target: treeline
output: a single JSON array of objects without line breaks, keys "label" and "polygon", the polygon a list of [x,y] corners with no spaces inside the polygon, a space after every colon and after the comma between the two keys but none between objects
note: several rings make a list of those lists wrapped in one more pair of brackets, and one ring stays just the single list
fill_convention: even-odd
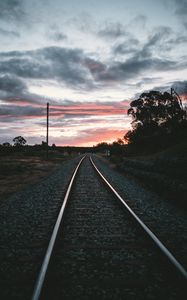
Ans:
[{"label": "treeline", "polygon": [[132,101],[128,110],[128,115],[132,116],[132,129],[128,131],[122,139],[119,139],[111,143],[102,142],[92,147],[58,147],[54,144],[51,146],[47,146],[46,142],[32,146],[28,146],[26,140],[22,136],[18,136],[13,139],[12,143],[6,142],[0,145],[0,151],[7,152],[26,151],[26,149],[43,150],[47,148],[53,150],[57,150],[61,152],[71,153],[75,152],[79,153],[88,152],[102,152],[109,156],[114,155],[118,155],[131,156],[139,154],[145,154],[159,151],[172,145],[185,141],[187,137],[187,108],[183,105],[179,95],[171,88],[171,93],[166,92],[162,93],[159,91],[152,91],[141,94],[138,99]]},{"label": "treeline", "polygon": [[186,140],[187,134],[187,108],[183,105],[179,95],[171,88],[171,94],[167,92],[162,93],[158,91],[151,91],[146,93],[142,93],[139,98],[135,100],[130,103],[130,107],[128,111],[128,115],[132,116],[132,130],[128,131],[124,137],[125,140],[132,149],[137,148],[141,151],[156,151],[178,143],[182,142]]},{"label": "treeline", "polygon": [[26,139],[21,136],[20,136],[13,138],[12,143],[6,142],[0,144],[0,155],[18,154],[26,156],[41,156],[46,157],[47,149],[48,151],[49,157],[58,156],[68,156],[80,154],[84,153],[93,152],[95,151],[95,147],[87,147],[65,146],[56,146],[55,144],[49,145],[44,141],[41,142],[41,144],[29,145],[27,143]]},{"label": "treeline", "polygon": [[[8,142],[3,142],[5,143],[0,144],[0,147],[16,147],[20,148],[24,146],[28,146],[27,143],[26,139],[25,138],[21,136],[16,136],[18,137],[13,138],[12,143]],[[39,147],[45,148],[47,147],[47,143],[43,141],[42,142],[41,144],[36,144],[33,146],[31,146],[36,148]],[[54,144],[52,144],[52,147],[56,147],[56,145]]]},{"label": "treeline", "polygon": [[[4,155],[5,154],[18,153],[28,155],[33,155],[34,153],[36,154],[39,152],[46,152],[47,147],[47,143],[43,141],[42,140],[41,144],[29,145],[28,146],[27,141],[24,137],[20,136],[16,136],[18,137],[13,138],[12,143],[8,142],[3,142],[5,143],[0,144],[0,153]],[[56,145],[54,143],[52,146],[48,146],[48,149],[54,150],[56,147]]]},{"label": "treeline", "polygon": [[94,152],[101,152],[105,154],[106,156],[110,156],[114,154],[123,154],[127,151],[127,147],[128,148],[123,139],[118,139],[112,143],[108,143],[104,142],[99,143],[95,146],[94,147]]},{"label": "treeline", "polygon": [[123,139],[119,139],[113,143],[109,144],[105,143],[99,143],[96,147],[96,151],[105,151],[111,154],[122,154],[125,156],[131,156],[141,154],[153,153],[166,148],[185,141],[187,138],[187,108],[183,105],[179,95],[171,88],[171,93],[166,92],[162,93],[159,91],[151,91],[140,95],[138,99],[132,101],[128,110],[128,114],[133,118],[131,123],[132,129],[126,133]]}]

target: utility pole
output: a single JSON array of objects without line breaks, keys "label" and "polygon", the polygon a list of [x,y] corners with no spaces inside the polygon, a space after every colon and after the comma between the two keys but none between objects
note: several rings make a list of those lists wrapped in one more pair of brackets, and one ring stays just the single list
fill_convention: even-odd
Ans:
[{"label": "utility pole", "polygon": [[47,103],[47,125],[46,140],[46,154],[48,160],[48,141],[49,127],[49,103]]}]

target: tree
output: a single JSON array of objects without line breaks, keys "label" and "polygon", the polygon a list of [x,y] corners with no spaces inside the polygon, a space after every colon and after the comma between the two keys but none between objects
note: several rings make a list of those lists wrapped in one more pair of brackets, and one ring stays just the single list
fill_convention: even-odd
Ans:
[{"label": "tree", "polygon": [[1,145],[4,147],[10,147],[12,145],[8,142],[5,142]]},{"label": "tree", "polygon": [[44,141],[43,140],[41,145],[43,149],[46,149],[47,147],[47,143]]},{"label": "tree", "polygon": [[100,142],[102,143],[98,143],[96,146],[96,148],[100,151],[104,151],[109,150],[109,146],[110,147],[108,143],[104,142]]},{"label": "tree", "polygon": [[24,146],[27,142],[22,136],[18,136],[13,139],[14,145],[15,146]]},{"label": "tree", "polygon": [[111,145],[111,154],[120,154],[124,152],[125,144],[124,146],[124,141],[122,139],[118,138],[116,142],[115,140]]},{"label": "tree", "polygon": [[166,92],[162,93],[158,91],[151,91],[146,93],[142,93],[138,99],[131,102],[130,107],[127,114],[132,116],[132,121],[131,123],[133,130],[127,132],[124,138],[129,143],[135,143],[140,142],[144,139],[149,138],[153,139],[157,137],[169,135],[175,135],[180,128],[186,127],[187,121],[187,117],[186,110],[182,107],[182,103],[179,95],[174,92],[170,94]]}]

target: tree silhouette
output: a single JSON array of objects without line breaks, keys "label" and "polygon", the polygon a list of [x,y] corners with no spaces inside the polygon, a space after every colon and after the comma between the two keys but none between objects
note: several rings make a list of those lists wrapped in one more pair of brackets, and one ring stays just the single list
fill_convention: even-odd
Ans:
[{"label": "tree silhouette", "polygon": [[15,146],[24,146],[27,142],[22,136],[18,136],[13,139],[14,145]]},{"label": "tree silhouette", "polygon": [[108,143],[105,142],[101,142],[97,144],[96,147],[98,151],[105,151],[109,150],[110,147]]},{"label": "tree silhouette", "polygon": [[1,145],[4,147],[11,147],[11,144],[9,142],[5,142]]},{"label": "tree silhouette", "polygon": [[170,94],[166,92],[162,93],[158,91],[151,91],[146,93],[142,93],[138,99],[131,102],[130,107],[127,114],[132,116],[132,123],[131,123],[133,130],[127,132],[124,138],[129,143],[134,143],[139,142],[143,139],[148,138],[152,138],[168,135],[174,135],[181,128],[186,127],[187,117],[186,110],[182,107],[182,103],[178,94],[173,92]]}]

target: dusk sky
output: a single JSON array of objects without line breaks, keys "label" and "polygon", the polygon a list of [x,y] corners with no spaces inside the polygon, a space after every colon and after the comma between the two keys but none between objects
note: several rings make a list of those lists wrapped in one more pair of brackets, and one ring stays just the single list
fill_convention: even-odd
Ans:
[{"label": "dusk sky", "polygon": [[184,99],[187,92],[187,0],[95,0],[0,0],[0,143],[9,142],[16,136],[21,135],[27,140],[28,144],[39,144],[45,140],[46,128],[46,103],[50,102],[50,144],[63,145],[91,146],[102,141],[111,142],[122,137],[130,128],[131,119],[126,114],[130,102],[144,91],[155,89],[162,91],[169,91],[172,86]]}]

